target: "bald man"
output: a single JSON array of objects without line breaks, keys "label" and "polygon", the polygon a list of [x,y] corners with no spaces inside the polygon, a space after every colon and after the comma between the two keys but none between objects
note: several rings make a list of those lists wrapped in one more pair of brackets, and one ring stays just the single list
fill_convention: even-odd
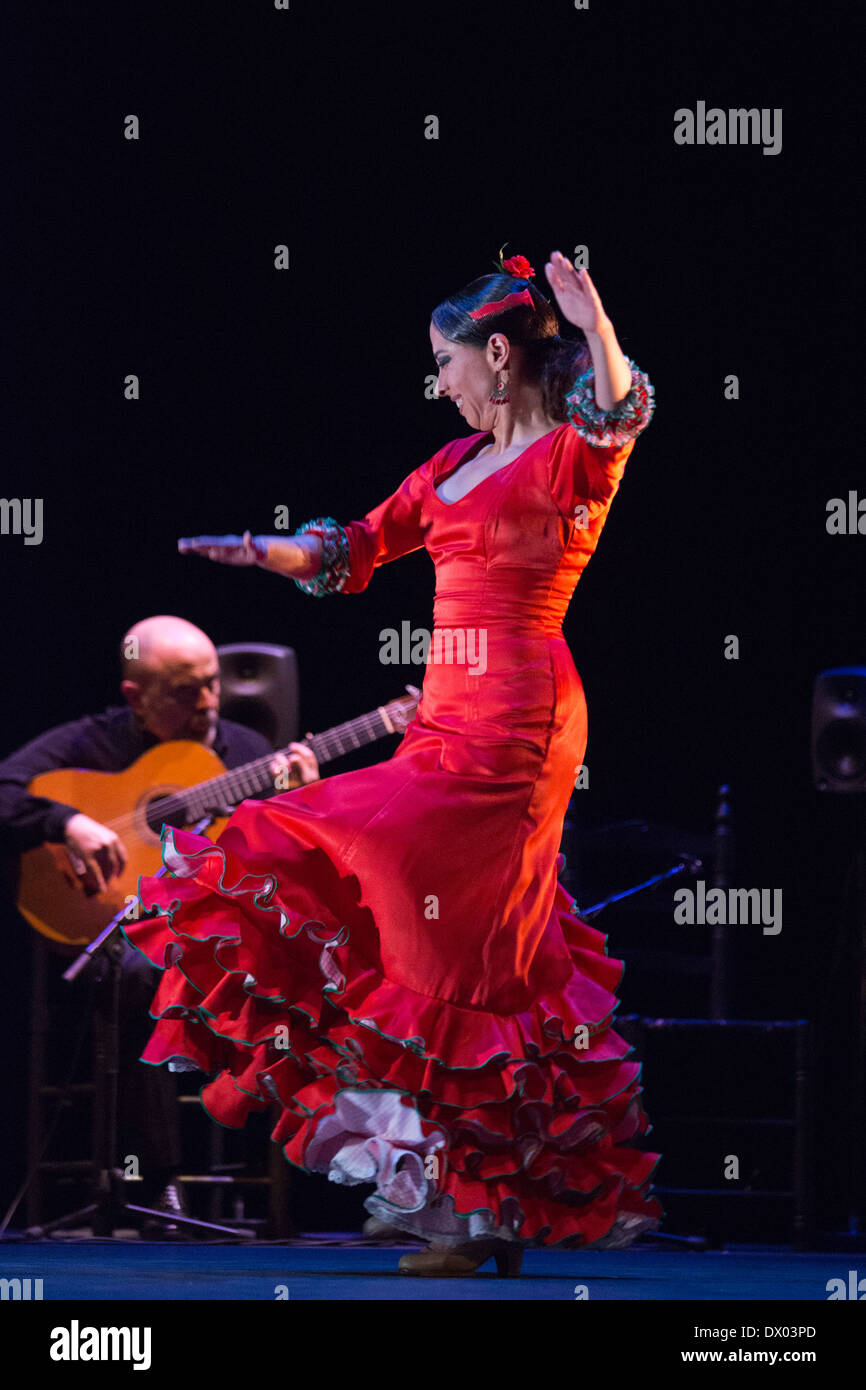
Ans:
[{"label": "bald man", "polygon": [[[88,891],[100,892],[126,865],[126,849],[116,833],[77,808],[28,794],[27,787],[39,773],[69,767],[120,773],[156,744],[172,740],[190,740],[210,746],[229,770],[273,753],[262,734],[218,716],[220,687],[217,652],[205,633],[182,618],[160,614],[133,625],[121,642],[121,691],[126,704],[62,725],[44,734],[0,762],[0,847],[16,855],[47,842],[64,845],[72,868]],[[143,957],[124,942],[122,973],[120,1154],[137,1154],[145,1183],[143,1204],[182,1212],[182,1196],[176,1182],[180,1157],[175,1078],[164,1068],[148,1066],[137,1061],[153,1025],[147,1013],[160,975]],[[302,743],[292,743],[287,757],[272,756],[273,772],[288,767],[290,787],[315,780],[319,772],[313,751]]]},{"label": "bald man", "polygon": [[[67,765],[121,772],[157,742],[189,740],[210,746],[230,770],[265,755],[272,750],[264,737],[239,724],[218,718],[220,688],[217,649],[203,631],[181,618],[163,615],[141,620],[126,633],[121,644],[121,692],[129,707],[106,711],[103,715],[66,725],[38,739],[0,766],[0,825],[14,826],[34,813],[44,832],[36,843],[61,840],[60,831],[73,867],[88,890],[103,891],[108,881],[124,869],[126,850],[114,832],[73,808],[48,801],[42,815],[31,805],[41,798],[21,798],[7,820],[4,793],[11,766],[23,757],[27,767],[12,768],[20,789],[22,772],[28,774],[24,786],[39,772]],[[314,754],[305,744],[292,743],[288,760],[279,754],[271,761],[275,777],[282,766],[290,770],[290,787],[317,779],[318,770]],[[34,757],[45,754],[51,762],[35,768]]]}]

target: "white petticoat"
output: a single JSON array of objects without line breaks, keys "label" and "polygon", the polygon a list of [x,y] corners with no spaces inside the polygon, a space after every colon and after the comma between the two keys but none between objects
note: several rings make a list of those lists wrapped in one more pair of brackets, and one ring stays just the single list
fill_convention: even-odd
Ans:
[{"label": "white petticoat", "polygon": [[[402,1103],[400,1092],[347,1089],[337,1094],[334,1113],[322,1118],[305,1153],[305,1168],[327,1174],[330,1181],[343,1185],[374,1183],[377,1189],[363,1204],[374,1217],[408,1234],[444,1245],[455,1245],[477,1237],[521,1241],[518,1232],[526,1216],[516,1197],[503,1204],[504,1224],[495,1225],[492,1211],[478,1210],[466,1216],[457,1216],[451,1196],[437,1196],[438,1155],[447,1148],[447,1136],[441,1129],[425,1136],[417,1112]],[[632,1214],[620,1214],[607,1235],[583,1249],[614,1249],[628,1247],[642,1230],[656,1228],[657,1221]]]}]

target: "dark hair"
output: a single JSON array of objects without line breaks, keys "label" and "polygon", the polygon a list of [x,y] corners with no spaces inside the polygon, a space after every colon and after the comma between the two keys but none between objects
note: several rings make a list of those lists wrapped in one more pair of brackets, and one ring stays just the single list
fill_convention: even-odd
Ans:
[{"label": "dark hair", "polygon": [[569,325],[573,337],[560,336],[557,314],[552,304],[529,282],[532,307],[524,302],[478,319],[470,318],[469,311],[498,300],[522,287],[525,282],[505,273],[495,273],[478,278],[440,303],[431,316],[433,327],[448,341],[484,349],[491,334],[501,333],[523,350],[526,374],[531,382],[541,385],[545,414],[562,423],[568,419],[565,397],[577,377],[589,367],[591,360],[588,345],[582,331]]}]

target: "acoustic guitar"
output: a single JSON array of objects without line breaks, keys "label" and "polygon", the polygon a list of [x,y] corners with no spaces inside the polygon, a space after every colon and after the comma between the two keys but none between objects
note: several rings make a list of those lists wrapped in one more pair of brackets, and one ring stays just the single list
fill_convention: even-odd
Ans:
[{"label": "acoustic guitar", "polygon": [[[153,875],[161,865],[161,828],[165,823],[182,829],[213,811],[222,812],[204,833],[214,840],[225,826],[232,808],[244,799],[269,789],[272,795],[284,789],[271,771],[275,752],[228,772],[216,753],[201,743],[174,740],[157,745],[122,773],[108,773],[79,769],[57,769],[35,777],[28,792],[73,806],[116,832],[128,854],[126,869],[100,894],[87,894],[71,867],[64,846],[47,843],[22,855],[16,906],[27,921],[44,936],[72,946],[89,943],[126,904],[131,918],[136,910],[138,877]],[[321,765],[343,754],[405,729],[416,711],[419,694],[413,693],[306,740]]]}]

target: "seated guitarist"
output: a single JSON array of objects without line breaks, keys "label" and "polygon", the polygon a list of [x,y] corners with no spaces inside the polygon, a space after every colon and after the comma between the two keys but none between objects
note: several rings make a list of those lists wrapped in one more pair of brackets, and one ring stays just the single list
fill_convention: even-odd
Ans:
[{"label": "seated guitarist", "polygon": [[[142,620],[130,629],[121,643],[122,675],[120,689],[126,704],[54,728],[0,762],[0,839],[6,851],[18,854],[47,842],[65,845],[72,869],[89,892],[101,892],[126,866],[126,847],[113,831],[75,807],[28,794],[27,787],[39,773],[70,767],[106,772],[124,772],[150,748],[169,740],[189,740],[209,746],[229,770],[273,752],[265,737],[251,729],[219,716],[219,670],[216,649],[205,633],[180,617],[158,616]],[[181,1166],[176,1078],[165,1068],[145,1065],[138,1060],[153,1026],[148,1014],[160,973],[124,941],[121,994],[119,1155],[136,1154],[144,1186],[139,1204],[184,1214],[186,1208],[177,1178]],[[274,754],[272,772],[288,772],[288,786],[311,782],[319,776],[314,752],[303,743],[292,743],[288,756]],[[163,1228],[155,1223],[147,1229],[158,1238]],[[183,1234],[175,1227],[165,1234]]]}]

